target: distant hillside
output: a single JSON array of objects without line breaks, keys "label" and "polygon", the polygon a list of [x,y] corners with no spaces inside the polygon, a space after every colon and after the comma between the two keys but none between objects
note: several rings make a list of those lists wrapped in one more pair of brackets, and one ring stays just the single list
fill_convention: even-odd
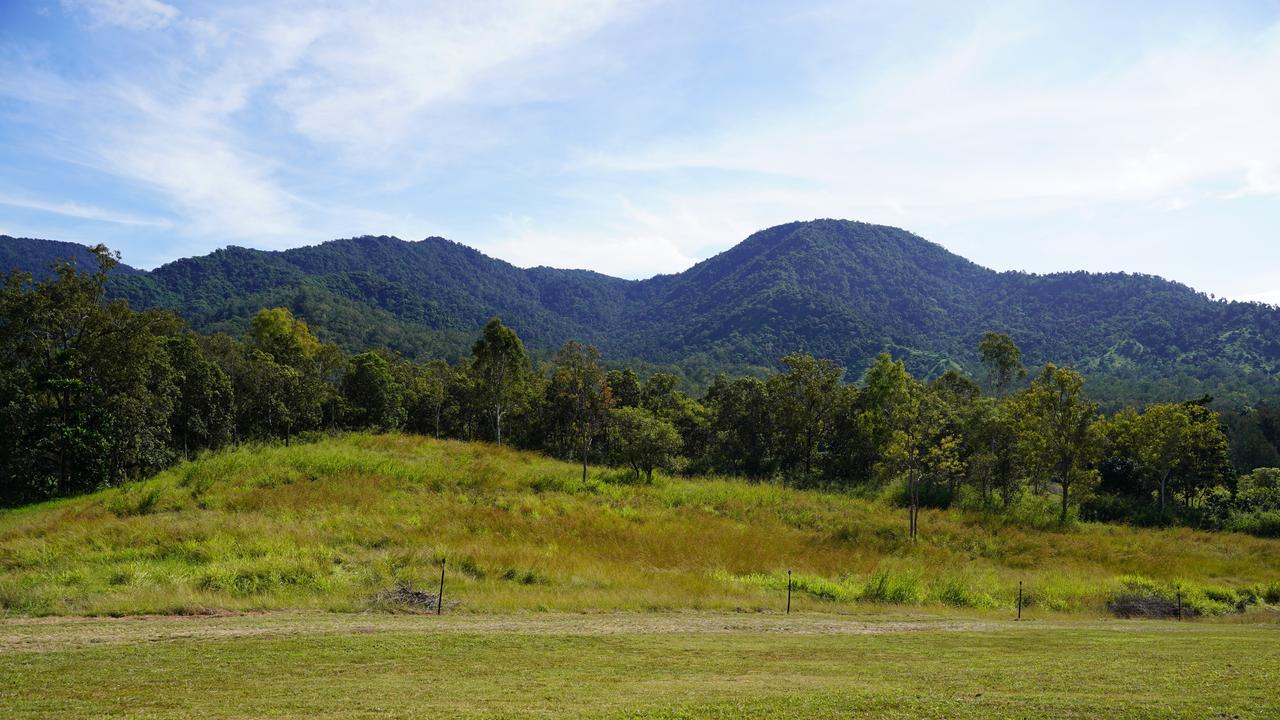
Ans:
[{"label": "distant hillside", "polygon": [[[75,243],[28,238],[17,238],[6,235],[0,235],[0,273],[6,273],[13,269],[17,269],[29,272],[39,278],[47,277],[52,274],[51,267],[56,261],[73,260],[80,268],[96,269],[96,259],[86,246]],[[114,274],[129,275],[142,275],[144,272],[121,263],[114,270]]]},{"label": "distant hillside", "polygon": [[[118,273],[112,290],[138,306],[174,308],[200,330],[241,332],[253,311],[280,304],[307,318],[322,335],[352,349],[381,344],[411,355],[463,356],[482,322],[498,314],[533,348],[546,353],[570,338],[597,344],[608,357],[678,367],[694,382],[704,382],[716,371],[772,366],[788,352],[805,351],[839,361],[855,376],[882,350],[904,358],[914,372],[931,376],[953,367],[975,370],[977,342],[985,330],[1007,331],[1022,346],[1029,366],[1051,361],[1074,366],[1090,374],[1092,393],[1104,398],[1177,399],[1209,393],[1232,405],[1280,396],[1280,309],[1265,305],[1212,300],[1186,286],[1149,275],[1075,272],[1044,275],[991,271],[901,229],[835,219],[785,224],[756,233],[738,245],[679,274],[633,282],[580,270],[521,269],[440,237],[410,243],[389,237],[360,237],[275,253],[234,247],[171,263],[148,273]],[[69,244],[2,239],[5,263],[33,269],[77,247]]]}]

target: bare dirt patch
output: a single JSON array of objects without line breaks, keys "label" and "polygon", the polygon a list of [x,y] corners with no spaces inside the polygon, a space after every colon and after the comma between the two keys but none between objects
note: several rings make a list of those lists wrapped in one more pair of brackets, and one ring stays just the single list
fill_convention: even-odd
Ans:
[{"label": "bare dirt patch", "polygon": [[0,654],[63,649],[76,646],[198,640],[212,641],[271,636],[337,635],[391,632],[422,634],[444,633],[589,636],[630,635],[774,633],[796,635],[881,634],[923,631],[942,632],[979,632],[1010,628],[1011,623],[947,618],[865,619],[833,615],[800,615],[685,612],[657,613],[524,613],[504,615],[450,615],[370,613],[342,614],[307,612],[272,612],[213,616],[139,616],[115,618],[41,618],[0,620]]}]

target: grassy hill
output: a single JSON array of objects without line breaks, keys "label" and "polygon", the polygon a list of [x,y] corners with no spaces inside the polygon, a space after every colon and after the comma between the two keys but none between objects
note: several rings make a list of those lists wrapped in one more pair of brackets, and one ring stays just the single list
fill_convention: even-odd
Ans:
[{"label": "grassy hill", "polygon": [[1153,530],[1086,524],[1064,529],[1037,529],[1033,511],[1020,523],[956,511],[925,511],[920,542],[906,539],[904,513],[875,500],[726,479],[661,477],[651,485],[632,484],[627,473],[596,467],[583,483],[579,466],[494,446],[396,435],[347,435],[289,447],[259,446],[208,456],[125,487],[0,513],[0,614],[192,613],[225,609],[311,608],[349,611],[397,605],[379,594],[406,585],[434,592],[442,557],[449,562],[445,598],[461,611],[545,610],[779,609],[785,601],[785,572],[794,571],[796,609],[839,610],[888,606],[959,607],[1008,615],[1021,580],[1033,612],[1101,613],[1115,593],[1130,590],[1169,595],[1181,588],[1188,606],[1209,613],[1228,613],[1238,601],[1280,602],[1280,541],[1179,529]]}]

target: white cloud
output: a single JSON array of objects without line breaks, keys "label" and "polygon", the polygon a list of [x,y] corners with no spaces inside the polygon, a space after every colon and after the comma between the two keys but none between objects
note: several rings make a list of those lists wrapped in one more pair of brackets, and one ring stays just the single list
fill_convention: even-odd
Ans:
[{"label": "white cloud", "polygon": [[142,31],[162,29],[172,24],[180,15],[178,9],[159,0],[63,0],[63,5],[67,10],[82,12],[88,16],[92,24],[99,26],[116,26],[132,30]]},{"label": "white cloud", "polygon": [[190,125],[171,128],[153,127],[146,133],[121,135],[102,149],[104,162],[116,173],[151,186],[163,192],[177,203],[187,218],[186,232],[214,237],[251,238],[271,244],[284,238],[295,240],[302,229],[289,194],[280,188],[272,178],[272,168],[269,162],[240,151],[231,144],[217,138],[214,132],[192,132]]},{"label": "white cloud", "polygon": [[[975,19],[966,8],[879,9],[857,4],[823,4],[820,11],[751,8],[673,5],[671,12],[650,13],[650,0],[499,0],[483,3],[394,0],[351,5],[294,1],[171,6],[157,0],[66,0],[65,6],[96,26],[154,31],[131,51],[72,57],[78,69],[103,61],[102,76],[54,72],[59,63],[8,49],[0,54],[0,93],[46,109],[23,124],[43,130],[22,144],[158,192],[173,208],[175,231],[193,248],[236,240],[280,246],[368,232],[415,237],[466,229],[457,239],[523,265],[578,265],[631,277],[678,270],[766,226],[798,219],[844,217],[903,226],[949,244],[962,225],[976,244],[999,235],[1012,247],[1027,225],[1130,208],[1170,216],[1230,200],[1239,206],[1280,197],[1280,82],[1280,30],[1188,28],[1144,34],[1103,62],[1091,57],[1092,47],[1035,47],[1058,31],[1041,4],[1009,4]],[[1070,245],[1094,230],[1082,223],[1023,242]],[[1125,240],[1155,258],[1164,238],[1150,229]],[[1108,255],[1102,242],[1063,261]],[[1089,25],[1126,15],[1089,10]]]},{"label": "white cloud", "polygon": [[[550,264],[562,268],[589,269],[619,277],[640,278],[687,268],[697,260],[685,254],[679,241],[665,233],[652,233],[646,220],[622,202],[622,216],[603,228],[586,230],[569,226],[549,227],[528,216],[506,215],[500,224],[501,239],[482,244],[484,251],[523,268]],[[662,229],[669,230],[670,226],[664,223]]]},{"label": "white cloud", "polygon": [[[277,139],[296,146],[297,136],[262,134],[262,118],[281,112],[296,133],[314,143],[314,162],[340,154],[345,165],[405,165],[424,148],[447,150],[484,139],[457,118],[451,127],[465,130],[452,137],[438,137],[443,123],[429,119],[444,108],[455,111],[488,91],[498,93],[483,100],[499,104],[538,90],[525,80],[525,70],[541,55],[594,31],[619,13],[619,5],[611,0],[519,0],[490,4],[387,2],[350,7],[301,3],[214,7],[205,17],[180,16],[176,8],[154,0],[67,0],[66,8],[85,14],[93,24],[168,32],[167,49],[154,62],[122,74],[76,83],[57,77],[29,58],[15,75],[31,81],[0,80],[0,93],[51,108],[74,98],[78,152],[59,147],[58,152],[96,169],[158,190],[174,202],[184,234],[282,244],[318,241],[325,228],[350,225],[350,217],[389,217],[304,199],[289,191],[287,177],[304,171],[272,146]],[[423,223],[412,219],[396,227],[420,229]],[[360,232],[385,232],[385,227],[365,227]]]},{"label": "white cloud", "polygon": [[[441,106],[478,102],[490,82],[502,85],[500,96],[492,99],[502,104],[533,90],[523,82],[527,64],[536,61],[538,55],[599,29],[618,15],[622,6],[611,0],[517,0],[509,2],[477,4],[431,3],[390,3],[322,16],[323,30],[298,64],[283,76],[275,101],[292,118],[296,130],[317,143],[346,149],[351,159],[362,161],[392,157],[418,136],[429,136],[436,128],[424,124],[424,115]],[[284,27],[264,34],[268,45],[279,41]]]},{"label": "white cloud", "polygon": [[0,205],[4,205],[72,217],[116,224],[143,227],[168,228],[172,226],[172,222],[164,219],[143,217],[132,214],[118,212],[72,202],[58,202],[0,194]]},{"label": "white cloud", "polygon": [[[755,177],[757,186],[787,187],[795,182],[813,183],[791,216],[802,217],[816,204],[822,214],[854,217],[858,208],[881,208],[914,226],[1024,216],[1125,202],[1157,209],[1174,209],[1239,194],[1280,194],[1280,134],[1273,129],[1280,107],[1280,28],[1242,43],[1236,38],[1199,39],[1152,51],[1131,65],[1071,78],[1029,81],[1009,71],[1020,59],[1003,53],[1002,35],[1018,29],[979,23],[974,33],[922,64],[886,69],[871,83],[857,84],[855,68],[825,67],[819,80],[828,96],[825,104],[750,116],[698,136],[661,139],[639,149],[588,154],[581,170],[641,177],[691,171],[729,173]],[[703,211],[758,214],[758,193],[744,192],[734,209],[713,184],[704,194],[694,190],[680,199],[685,208],[707,197]],[[849,77],[843,96],[830,86],[839,77]],[[656,217],[668,214],[661,204],[649,208]]]}]

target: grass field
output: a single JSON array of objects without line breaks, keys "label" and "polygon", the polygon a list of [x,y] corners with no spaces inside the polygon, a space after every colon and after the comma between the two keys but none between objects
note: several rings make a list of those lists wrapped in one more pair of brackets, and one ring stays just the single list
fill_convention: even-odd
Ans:
[{"label": "grass field", "polygon": [[[956,511],[925,511],[920,542],[907,540],[902,511],[872,499],[721,478],[660,478],[653,484],[632,484],[625,473],[595,467],[584,483],[578,466],[492,446],[391,435],[347,435],[289,447],[250,447],[202,458],[120,489],[0,513],[0,717],[303,718],[321,717],[871,718],[1108,717],[1265,718],[1280,715],[1275,673],[1280,662],[1280,542],[1244,536],[1089,524],[1046,526],[1035,513],[1010,519]],[[1194,622],[1114,620],[1104,609],[1118,591],[1178,592],[1203,617]],[[383,595],[400,586],[435,591],[441,559],[448,560],[445,615],[437,617]],[[1012,621],[1020,579],[1028,602],[1025,621]],[[787,569],[794,571],[793,615],[785,615]]]},{"label": "grass field", "polygon": [[1182,591],[1189,606],[1227,613],[1234,597],[1258,597],[1261,603],[1280,601],[1280,542],[1241,535],[1086,524],[1060,528],[957,511],[925,511],[919,543],[906,539],[904,512],[873,500],[727,479],[661,477],[651,485],[629,484],[626,473],[595,467],[585,484],[576,465],[488,445],[392,435],[347,435],[289,447],[247,447],[182,464],[149,480],[77,498],[0,512],[0,615],[106,615],[275,609],[378,610],[378,593],[405,584],[434,591],[442,557],[449,563],[447,596],[459,612],[710,609],[779,609],[785,601],[785,572],[794,570],[796,609],[869,612],[879,607],[961,608],[971,616],[1009,617],[1021,579],[1031,613],[1100,614],[1109,598],[1127,583]]},{"label": "grass field", "polygon": [[697,612],[600,614],[414,615],[295,612],[226,617],[12,619],[0,622],[0,717],[299,718],[548,717],[565,718],[1016,718],[1272,718],[1280,715],[1275,672],[1280,666],[1280,626],[1136,621],[968,621],[915,614],[862,620],[823,614],[794,615]]}]

